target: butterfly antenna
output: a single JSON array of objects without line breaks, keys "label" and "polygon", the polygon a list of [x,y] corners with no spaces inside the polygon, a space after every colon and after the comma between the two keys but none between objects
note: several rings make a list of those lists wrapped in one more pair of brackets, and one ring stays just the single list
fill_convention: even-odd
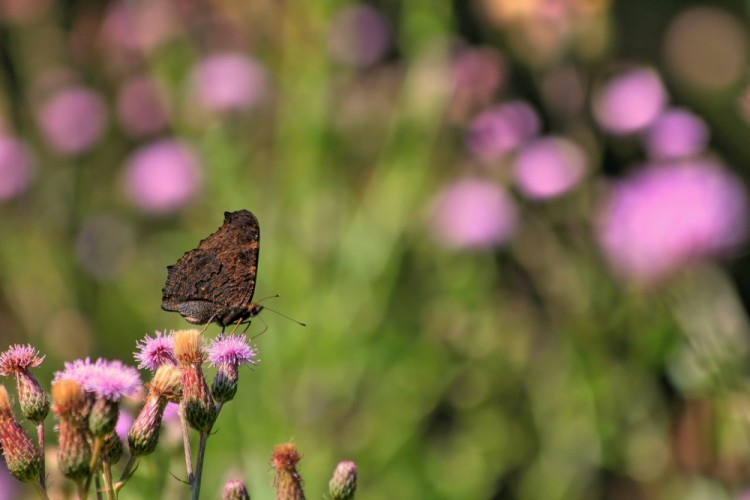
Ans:
[{"label": "butterfly antenna", "polygon": [[300,326],[304,327],[308,326],[306,324],[296,320],[284,314],[277,311],[266,306],[264,306],[264,309],[272,312],[300,325]]},{"label": "butterfly antenna", "polygon": [[275,298],[279,298],[280,296],[280,294],[276,294],[274,295],[270,295],[258,300],[256,303],[260,303],[268,299]]}]

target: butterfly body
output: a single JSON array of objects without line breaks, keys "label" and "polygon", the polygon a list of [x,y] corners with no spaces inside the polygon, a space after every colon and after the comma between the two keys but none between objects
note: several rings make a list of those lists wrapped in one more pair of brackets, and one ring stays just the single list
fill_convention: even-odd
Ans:
[{"label": "butterfly body", "polygon": [[204,324],[215,322],[222,326],[243,322],[257,315],[264,307],[251,301],[254,293],[259,251],[260,230],[256,217],[246,209],[235,212],[225,212],[224,224],[215,232],[200,242],[197,248],[186,253],[172,266],[168,266],[168,274],[162,297],[162,308],[167,311],[179,312],[189,323]]}]

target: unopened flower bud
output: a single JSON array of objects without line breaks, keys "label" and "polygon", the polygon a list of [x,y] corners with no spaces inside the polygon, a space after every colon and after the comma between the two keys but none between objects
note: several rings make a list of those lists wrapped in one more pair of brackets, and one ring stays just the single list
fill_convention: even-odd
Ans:
[{"label": "unopened flower bud", "polygon": [[25,433],[13,416],[9,397],[6,388],[0,384],[0,444],[9,471],[16,479],[26,482],[34,480],[38,478],[43,466],[43,453],[38,447]]},{"label": "unopened flower bud", "polygon": [[101,453],[101,458],[105,461],[114,464],[118,462],[122,456],[124,451],[122,441],[119,436],[114,430],[104,437]]},{"label": "unopened flower bud", "polygon": [[168,401],[179,401],[182,393],[182,375],[179,367],[169,364],[164,364],[158,368],[151,383],[148,385],[149,393],[144,406],[128,432],[128,443],[132,455],[137,457],[152,453],[157,446],[160,432],[163,414]]},{"label": "unopened flower bud", "polygon": [[332,500],[353,500],[355,495],[357,480],[357,472],[356,463],[349,461],[342,461],[337,466],[329,483],[329,495]]},{"label": "unopened flower bud", "polygon": [[93,405],[89,417],[89,428],[93,436],[102,437],[114,431],[119,415],[119,406],[118,402],[103,398],[98,398]]},{"label": "unopened flower bud", "polygon": [[222,500],[250,500],[250,496],[245,485],[242,481],[238,480],[230,480],[225,483],[222,498]]},{"label": "unopened flower bud", "polygon": [[181,366],[183,393],[182,406],[186,420],[191,427],[200,432],[206,432],[210,430],[216,417],[216,408],[201,367],[205,357],[202,348],[200,331],[195,330],[177,331],[174,336],[174,342],[175,354]]},{"label": "unopened flower bud", "polygon": [[87,477],[91,473],[90,466],[92,454],[87,437],[86,406],[86,400],[82,387],[77,381],[69,379],[61,379],[53,383],[52,390],[53,411],[59,420],[58,432],[59,436],[58,457],[59,467],[65,476],[74,480],[79,480]]},{"label": "unopened flower bud", "polygon": [[302,457],[298,452],[295,445],[291,443],[277,445],[274,449],[271,464],[276,472],[274,483],[277,493],[277,500],[304,500],[305,498],[302,486],[302,479],[296,469],[296,465]]}]

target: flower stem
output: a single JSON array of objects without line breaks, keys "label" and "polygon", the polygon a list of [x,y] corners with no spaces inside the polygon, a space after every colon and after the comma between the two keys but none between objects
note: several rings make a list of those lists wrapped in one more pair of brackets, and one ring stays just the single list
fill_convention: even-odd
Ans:
[{"label": "flower stem", "polygon": [[104,481],[104,490],[107,500],[116,500],[116,496],[112,480],[112,475],[110,462],[108,460],[104,460],[102,464],[102,473]]},{"label": "flower stem", "polygon": [[136,461],[136,457],[132,454],[129,459],[124,468],[119,481],[114,485],[114,490],[117,495],[120,490],[130,478],[131,471]]},{"label": "flower stem", "polygon": [[47,498],[46,489],[46,478],[45,459],[44,455],[45,445],[45,438],[44,421],[37,423],[37,429],[38,443],[39,447],[43,454],[41,463],[41,467],[39,479],[39,484],[40,490],[44,492],[44,497]]},{"label": "flower stem", "polygon": [[[194,480],[191,484],[192,490],[191,500],[198,500],[200,491],[204,459],[208,437],[209,437],[214,424],[213,423],[207,431],[201,432],[200,437]],[[216,404],[216,415],[213,422],[215,423],[221,411],[223,404],[221,401]]]},{"label": "flower stem", "polygon": [[192,488],[194,481],[192,461],[190,444],[189,433],[189,427],[184,413],[184,409],[181,404],[179,413],[183,436],[183,444],[185,455],[185,460],[188,478],[187,479]]},{"label": "flower stem", "polygon": [[38,483],[34,483],[34,486],[38,493],[40,497],[44,500],[49,500],[49,498],[46,490],[42,485]]},{"label": "flower stem", "polygon": [[80,480],[76,482],[78,493],[79,500],[86,500],[88,496],[89,487],[89,479],[85,480]]}]

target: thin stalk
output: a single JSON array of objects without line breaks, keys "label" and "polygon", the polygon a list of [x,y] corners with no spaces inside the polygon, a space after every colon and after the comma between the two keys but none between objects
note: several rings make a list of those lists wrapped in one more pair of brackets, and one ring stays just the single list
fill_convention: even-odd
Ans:
[{"label": "thin stalk", "polygon": [[[200,491],[204,459],[208,437],[209,437],[214,424],[212,423],[210,428],[206,432],[201,432],[199,446],[197,454],[197,461],[195,471],[194,482],[191,482],[192,492],[192,500],[198,500]],[[216,422],[223,406],[222,402],[216,403],[216,415],[214,419],[214,423]]]},{"label": "thin stalk", "polygon": [[191,500],[198,500],[200,492],[202,473],[203,463],[207,441],[210,434],[210,429],[209,431],[200,432],[200,437],[197,461],[195,472],[194,480],[191,484],[192,490]]},{"label": "thin stalk", "polygon": [[45,436],[44,423],[43,421],[37,424],[37,431],[38,443],[39,447],[42,452],[41,471],[40,470],[39,485],[40,489],[44,492],[44,497],[47,498],[46,489],[46,474],[44,450],[45,450]]},{"label": "thin stalk", "polygon": [[85,492],[87,496],[90,488],[92,478],[96,475],[98,467],[99,457],[101,450],[103,446],[103,438],[96,436],[94,442],[94,447],[90,464],[90,469],[91,471],[89,476],[85,482]]},{"label": "thin stalk", "polygon": [[112,477],[111,466],[109,460],[104,460],[102,464],[102,473],[104,481],[104,490],[107,500],[116,500],[116,495],[114,490]]},{"label": "thin stalk", "polygon": [[132,469],[136,462],[136,457],[133,455],[131,455],[122,473],[119,481],[114,485],[114,490],[116,494],[125,484],[129,479],[130,474]]},{"label": "thin stalk", "polygon": [[88,496],[88,480],[80,480],[76,482],[78,493],[79,500],[86,500]]},{"label": "thin stalk", "polygon": [[34,483],[34,487],[39,495],[43,500],[49,500],[49,498],[46,489],[42,487],[42,485],[38,483]]},{"label": "thin stalk", "polygon": [[179,412],[183,436],[183,443],[185,455],[185,460],[189,484],[192,486],[194,479],[190,444],[189,435],[189,427],[184,414],[184,410],[181,405]]},{"label": "thin stalk", "polygon": [[95,492],[97,500],[103,500],[102,492],[101,479],[99,475],[95,475],[94,483],[95,491]]}]

